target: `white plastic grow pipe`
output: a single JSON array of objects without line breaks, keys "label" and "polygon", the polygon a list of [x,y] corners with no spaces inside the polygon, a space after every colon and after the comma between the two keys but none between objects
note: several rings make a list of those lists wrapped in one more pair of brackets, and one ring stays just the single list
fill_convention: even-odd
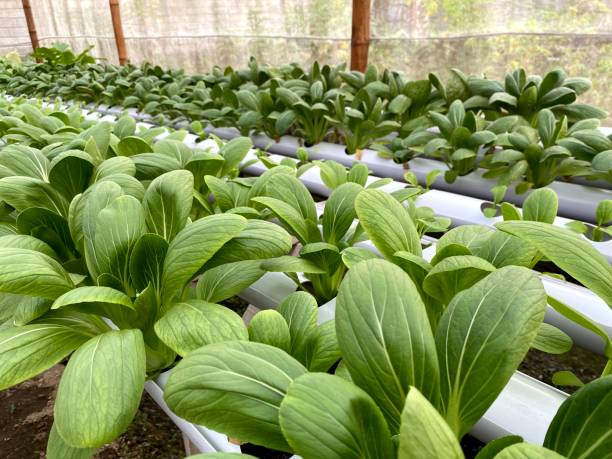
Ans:
[{"label": "white plastic grow pipe", "polygon": [[[612,191],[577,184],[554,181],[548,187],[554,190],[559,196],[559,213],[563,216],[588,222],[594,222],[597,204],[601,201],[607,199],[612,199]],[[471,196],[489,201],[493,199],[490,189],[495,185],[494,181],[482,178],[482,171],[477,171],[459,178],[452,184],[447,184],[442,173],[432,185],[433,188]],[[401,181],[405,170],[403,166],[387,159],[380,158],[374,150],[363,150],[363,155],[361,161],[369,167],[375,175]],[[349,167],[356,161],[354,157],[345,153],[342,145],[322,143],[307,149],[311,159],[331,159]],[[253,136],[254,144],[260,148],[268,148],[271,152],[287,156],[296,157],[296,151],[299,147],[298,139],[293,137],[285,136],[278,142],[274,142],[263,136]],[[416,158],[410,161],[410,169],[417,177],[420,183],[424,184],[426,175],[433,170],[440,170],[444,171],[448,168],[438,161],[421,158]],[[520,205],[531,192],[519,195],[509,188],[504,200]],[[216,129],[212,131],[221,137],[227,138],[236,137],[235,133],[231,134],[228,129]]]},{"label": "white plastic grow pipe", "polygon": [[[469,224],[485,225],[493,227],[495,223],[502,221],[501,217],[489,218],[483,215],[481,208],[487,202],[479,199],[438,190],[430,190],[417,197],[415,203],[420,206],[430,207],[436,215],[450,218],[454,227]],[[320,177],[320,167],[315,165],[303,173],[299,178],[307,187],[310,191],[323,196],[329,196],[332,191],[323,182]],[[583,239],[589,242],[612,263],[612,240],[604,242],[597,242],[590,240],[583,236]],[[259,161],[246,167],[242,170],[253,175],[260,175],[268,169]],[[388,193],[407,187],[405,182],[394,181],[380,188]],[[562,217],[556,217],[554,225],[563,227],[572,220]],[[285,157],[277,155],[269,155],[270,159],[277,162]],[[245,159],[245,163],[249,160],[256,158],[255,152],[251,152]],[[380,178],[369,175],[367,184],[370,184]]]}]

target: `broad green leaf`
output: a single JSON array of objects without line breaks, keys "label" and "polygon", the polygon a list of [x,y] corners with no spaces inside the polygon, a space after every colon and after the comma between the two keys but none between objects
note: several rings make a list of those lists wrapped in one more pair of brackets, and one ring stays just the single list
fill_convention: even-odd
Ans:
[{"label": "broad green leaf", "polygon": [[90,459],[95,453],[97,448],[76,448],[67,444],[58,433],[54,423],[53,423],[47,444],[46,455],[47,459]]},{"label": "broad green leaf", "polygon": [[11,175],[31,177],[43,180],[48,180],[48,173],[50,162],[41,151],[34,148],[18,144],[11,144],[3,147],[0,153],[0,164],[11,171]]},{"label": "broad green leaf", "polygon": [[584,386],[571,396],[562,404],[551,423],[543,445],[570,459],[578,458],[589,459],[594,459],[608,456],[612,450],[612,418],[610,414],[612,410],[612,375],[597,379]]},{"label": "broad green leaf", "polygon": [[68,220],[69,228],[76,245],[85,257],[87,261],[90,274],[97,279],[98,274],[96,270],[97,263],[95,257],[96,256],[94,247],[97,217],[101,210],[110,204],[113,200],[122,195],[121,187],[115,183],[109,181],[96,183],[85,191],[82,195],[75,197],[71,203]]},{"label": "broad green leaf", "polygon": [[261,260],[244,260],[217,266],[204,272],[198,281],[196,288],[197,297],[208,302],[215,303],[225,300],[239,293],[263,276],[265,271],[260,268]]},{"label": "broad green leaf", "polygon": [[60,436],[71,446],[80,448],[101,446],[113,440],[127,429],[137,411],[145,382],[145,350],[141,332],[137,330],[109,331],[91,339],[76,351],[67,365],[59,385],[54,411],[55,425]]},{"label": "broad green leaf", "polygon": [[535,221],[552,224],[556,218],[558,206],[558,201],[557,194],[552,190],[548,188],[539,188],[541,189],[534,190],[525,200],[523,204],[523,220]]},{"label": "broad green leaf", "polygon": [[80,134],[80,137],[85,140],[93,139],[97,148],[97,150],[102,157],[106,157],[110,141],[111,134],[113,127],[111,123],[107,122],[99,122]]},{"label": "broad green leaf", "polygon": [[51,258],[57,259],[57,256],[51,247],[41,240],[35,237],[23,234],[13,234],[11,235],[0,236],[0,248],[15,248],[31,250],[42,253]]},{"label": "broad green leaf", "polygon": [[489,233],[481,238],[476,246],[472,248],[472,253],[477,256],[486,260],[497,268],[511,265],[527,267],[531,267],[538,252],[536,248],[527,242],[513,235],[499,231],[495,231]]},{"label": "broad green leaf", "polygon": [[327,270],[311,261],[306,259],[292,256],[283,256],[263,261],[260,265],[262,269],[272,272],[298,273],[317,274],[323,274],[327,273]]},{"label": "broad green leaf", "polygon": [[339,361],[341,357],[340,350],[338,344],[335,326],[335,320],[329,320],[318,326],[311,339],[310,360],[308,367],[309,371],[314,372],[327,372],[333,364]]},{"label": "broad green leaf", "polygon": [[49,180],[54,189],[60,193],[69,201],[76,195],[83,192],[88,186],[94,171],[94,166],[92,158],[86,153],[78,150],[69,150],[61,153],[53,159],[50,165]]},{"label": "broad green leaf", "polygon": [[346,267],[350,269],[356,264],[360,262],[365,260],[379,258],[372,250],[362,247],[348,247],[341,252],[341,256],[342,260]]},{"label": "broad green leaf", "polygon": [[552,376],[552,384],[556,386],[568,386],[581,387],[585,384],[571,371],[565,370],[555,372]]},{"label": "broad green leaf", "polygon": [[141,236],[135,244],[130,254],[129,267],[131,280],[134,287],[139,291],[143,291],[151,283],[158,296],[160,295],[164,262],[169,245],[167,241],[157,234],[147,233]]},{"label": "broad green leaf", "polygon": [[356,265],[348,272],[339,289],[336,307],[336,327],[338,343],[345,363],[355,383],[370,394],[381,409],[393,433],[398,433],[401,413],[409,386],[415,386],[436,403],[439,376],[434,341],[426,311],[417,289],[407,274],[395,265],[383,260],[367,260]]},{"label": "broad green leaf", "polygon": [[425,397],[416,388],[410,387],[402,413],[399,441],[398,459],[436,459],[440,458],[457,459],[463,459],[464,455],[459,444],[452,431],[443,418]]},{"label": "broad green leaf", "polygon": [[147,226],[150,231],[159,235],[170,242],[179,231],[185,226],[191,210],[193,195],[193,175],[187,170],[178,170],[163,174],[152,181],[148,187],[143,200]]},{"label": "broad green leaf", "polygon": [[573,322],[600,336],[604,342],[604,354],[612,361],[612,340],[605,330],[603,330],[600,326],[587,316],[552,297],[548,296],[547,300],[549,305],[559,313]]},{"label": "broad green leaf", "polygon": [[239,137],[226,142],[219,151],[219,154],[226,160],[221,171],[220,176],[228,175],[233,169],[237,168],[253,145],[251,139],[247,137]]},{"label": "broad green leaf", "polygon": [[332,190],[334,190],[339,187],[347,181],[347,171],[345,166],[335,161],[320,161],[316,162],[320,169],[320,178],[325,185]]},{"label": "broad green leaf", "polygon": [[258,342],[279,348],[289,353],[291,345],[291,338],[288,325],[283,316],[275,310],[264,310],[257,313],[252,319],[248,327],[248,333],[250,341]]},{"label": "broad green leaf", "polygon": [[441,381],[441,404],[444,417],[459,439],[482,417],[504,387],[524,357],[537,333],[546,309],[546,295],[542,283],[533,271],[520,267],[505,267],[493,272],[470,288],[461,292],[453,299],[442,317],[436,333],[436,343],[440,365]]},{"label": "broad green leaf", "polygon": [[361,224],[374,244],[386,258],[391,259],[395,252],[404,251],[417,255],[421,255],[421,245],[417,230],[407,210],[396,200],[387,193],[379,190],[372,190],[368,189],[361,192],[355,200],[355,209]]},{"label": "broad green leaf", "polygon": [[51,309],[58,309],[66,307],[71,307],[85,313],[99,314],[113,319],[115,310],[124,308],[133,309],[134,307],[130,298],[122,292],[109,287],[97,286],[84,286],[72,290],[64,294],[55,300]]},{"label": "broad green leaf", "polygon": [[44,315],[51,309],[52,301],[42,298],[14,295],[5,293],[1,295],[12,297],[12,304],[14,305],[15,309],[12,319],[13,319],[13,325],[20,326],[26,325]]},{"label": "broad green leaf", "polygon": [[45,242],[52,247],[55,253],[64,258],[71,258],[76,252],[75,246],[71,237],[69,226],[67,220],[63,217],[54,212],[42,208],[34,207],[26,210],[20,213],[17,218],[17,228],[19,233],[32,235],[38,239]]},{"label": "broad green leaf", "polygon": [[[172,138],[172,134],[164,139],[157,142],[153,145],[153,152],[169,157],[172,157],[182,164],[184,164],[192,157],[193,153],[191,149],[180,140]],[[174,132],[178,134],[178,130]]]},{"label": "broad green leaf", "polygon": [[130,285],[129,262],[132,250],[137,241],[146,231],[144,211],[140,202],[131,196],[124,195],[113,200],[108,206],[101,210],[96,218],[96,227],[93,248],[96,260],[88,259],[88,265],[95,263],[94,273],[102,274],[109,274],[118,279],[125,288]]},{"label": "broad green leaf", "polygon": [[567,229],[540,222],[511,221],[497,223],[496,227],[500,230],[514,235],[523,239],[535,247],[560,268],[576,279],[603,299],[612,307],[612,269],[605,258],[589,243]]},{"label": "broad green leaf", "polygon": [[429,272],[423,281],[423,288],[426,293],[444,304],[449,304],[452,299],[460,292],[470,287],[496,269],[493,265],[482,259],[471,255],[464,255],[462,256],[452,256],[444,259],[434,266]]},{"label": "broad green leaf", "polygon": [[51,211],[63,216],[67,216],[69,204],[67,200],[50,184],[39,179],[21,176],[13,176],[0,179],[0,200],[5,202],[20,212],[33,207],[40,207]]},{"label": "broad green leaf", "polygon": [[227,307],[199,300],[189,300],[185,302],[175,304],[155,325],[155,331],[163,342],[180,355],[184,356],[205,345],[218,342],[236,340],[248,340],[249,335],[241,317]]},{"label": "broad green leaf", "polygon": [[288,353],[307,367],[310,363],[310,356],[309,351],[312,338],[316,332],[317,326],[317,302],[313,296],[305,292],[295,292],[288,296],[278,305],[277,310],[284,318],[289,327],[291,341]]},{"label": "broad green leaf", "polygon": [[292,382],[280,407],[280,421],[282,430],[295,453],[306,459],[324,458],[329,459],[369,459],[394,457],[394,449],[389,431],[381,412],[369,395],[361,389],[339,377],[320,373],[311,373],[298,377]]},{"label": "broad green leaf", "polygon": [[191,422],[209,427],[237,439],[285,451],[291,450],[284,437],[279,424],[278,415],[280,405],[292,381],[307,371],[302,365],[282,350],[261,343],[230,341],[205,346],[187,355],[172,371],[165,388],[164,397],[171,409],[179,416]]},{"label": "broad green leaf", "polygon": [[333,191],[326,203],[322,220],[324,240],[331,244],[337,244],[341,240],[348,230],[356,217],[354,205],[356,197],[363,189],[361,186],[353,183],[345,183]]},{"label": "broad green leaf", "polygon": [[303,220],[317,221],[317,216],[315,203],[310,193],[303,183],[293,175],[280,173],[271,175],[265,183],[264,188],[260,195],[281,200],[298,212]]},{"label": "broad green leaf", "polygon": [[516,443],[506,448],[496,455],[494,459],[564,459],[564,456],[560,455],[555,452],[541,446],[527,443]]},{"label": "broad green leaf", "polygon": [[480,225],[462,225],[448,231],[440,238],[436,247],[436,251],[441,251],[445,246],[452,244],[457,244],[466,247],[473,252],[478,248],[484,244],[487,239],[494,231],[494,230],[486,226]]},{"label": "broad green leaf", "polygon": [[136,121],[132,117],[128,115],[124,115],[119,118],[115,124],[113,128],[113,133],[120,139],[134,134],[136,130]]},{"label": "broad green leaf", "polygon": [[176,158],[157,153],[143,153],[131,157],[136,167],[136,177],[140,180],[151,180],[164,173],[179,169],[182,167],[180,162]]},{"label": "broad green leaf", "polygon": [[139,137],[133,136],[128,136],[121,139],[117,145],[116,149],[118,156],[125,156],[129,157],[153,151],[151,147],[148,142]]},{"label": "broad green leaf", "polygon": [[332,273],[335,272],[341,263],[341,256],[337,246],[323,242],[317,242],[304,245],[301,249],[299,255],[302,258],[313,262],[316,266],[326,267],[328,272]]},{"label": "broad green leaf", "polygon": [[57,261],[42,253],[32,250],[16,248],[0,248],[0,291],[15,294],[45,298],[52,300],[72,289],[74,285],[69,275]]},{"label": "broad green leaf", "polygon": [[257,197],[250,200],[260,204],[261,204],[269,208],[280,221],[284,228],[296,237],[303,245],[313,241],[310,240],[311,236],[311,232],[309,229],[308,222],[304,220],[299,212],[290,205],[279,199],[268,197]]},{"label": "broad green leaf", "polygon": [[257,219],[250,219],[243,230],[224,245],[210,262],[205,266],[206,270],[222,264],[246,260],[260,260],[283,255],[288,253],[292,246],[292,238],[283,228],[271,222],[264,221]]},{"label": "broad green leaf", "polygon": [[3,390],[35,376],[56,364],[88,340],[89,336],[81,333],[68,325],[48,323],[37,323],[28,325],[0,330],[0,390]]},{"label": "broad green leaf", "polygon": [[145,193],[145,189],[142,182],[135,178],[129,175],[121,173],[110,175],[100,179],[99,182],[106,181],[111,181],[119,185],[122,189],[123,193],[134,197],[141,202],[144,197]]},{"label": "broad green leaf", "polygon": [[466,247],[462,245],[453,243],[444,246],[441,250],[436,247],[436,255],[432,258],[430,262],[432,266],[434,266],[443,260],[450,257],[464,256],[471,256],[472,252]]},{"label": "broad green leaf", "polygon": [[523,438],[517,435],[509,435],[498,438],[487,443],[478,453],[474,459],[494,459],[499,452],[508,447],[514,444],[523,442]]},{"label": "broad green leaf", "polygon": [[247,220],[239,215],[214,215],[205,217],[187,225],[176,236],[170,244],[165,259],[162,280],[162,299],[166,302],[172,299],[176,294],[181,292],[185,286],[196,274],[201,267],[228,241],[239,234],[247,226]]},{"label": "broad green leaf", "polygon": [[559,354],[567,352],[572,348],[573,342],[569,336],[559,329],[547,323],[542,323],[532,344],[532,347],[541,351],[551,354]]}]

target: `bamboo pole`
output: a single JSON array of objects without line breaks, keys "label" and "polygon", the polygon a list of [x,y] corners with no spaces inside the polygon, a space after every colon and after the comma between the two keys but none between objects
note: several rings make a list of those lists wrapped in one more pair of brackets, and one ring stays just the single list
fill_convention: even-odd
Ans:
[{"label": "bamboo pole", "polygon": [[120,65],[126,64],[128,60],[127,55],[125,40],[121,21],[119,0],[109,0],[110,9],[116,44],[119,60]]},{"label": "bamboo pole", "polygon": [[24,12],[32,46],[33,52],[39,47],[39,43],[35,24],[30,3],[30,0],[22,0],[22,4]]},{"label": "bamboo pole", "polygon": [[353,0],[352,5],[352,25],[351,48],[351,70],[365,71],[367,66],[370,35],[370,18],[371,0]]}]

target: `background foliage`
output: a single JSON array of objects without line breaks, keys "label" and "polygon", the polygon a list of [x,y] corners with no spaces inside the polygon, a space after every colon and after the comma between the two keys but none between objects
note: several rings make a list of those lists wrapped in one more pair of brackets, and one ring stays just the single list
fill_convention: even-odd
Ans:
[{"label": "background foliage", "polygon": [[[587,93],[583,101],[611,110],[612,40],[612,4],[606,0],[373,0],[370,59],[375,64],[403,71],[411,78],[423,78],[427,72],[457,67],[468,73],[481,73],[500,79],[509,70],[521,66],[531,73],[543,74],[554,68],[563,67],[570,76],[585,76],[593,80],[593,90]],[[136,63],[146,60],[165,66],[184,68],[190,72],[207,71],[214,65],[243,67],[251,54],[261,62],[276,65],[292,61],[305,65],[315,60],[327,62],[347,61],[350,54],[351,0],[121,0],[122,17],[130,59]],[[94,43],[97,56],[117,61],[109,9],[107,0],[31,0],[42,46],[59,40],[67,42],[77,50]],[[27,53],[29,40],[19,0],[0,0],[0,54],[16,49],[23,54]]]}]

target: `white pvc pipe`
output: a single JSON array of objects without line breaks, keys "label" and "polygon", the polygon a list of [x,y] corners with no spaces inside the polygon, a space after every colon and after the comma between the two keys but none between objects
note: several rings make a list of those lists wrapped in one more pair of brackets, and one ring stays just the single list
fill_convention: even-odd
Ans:
[{"label": "white pvc pipe", "polygon": [[[495,223],[502,221],[501,217],[489,218],[483,215],[481,208],[486,201],[471,197],[438,190],[430,190],[417,197],[415,203],[419,206],[429,206],[436,215],[450,218],[454,227],[469,224],[483,225],[493,227]],[[320,168],[315,165],[302,174],[299,178],[307,187],[310,191],[323,196],[329,196],[332,191],[323,182],[320,177]],[[590,243],[612,263],[612,240],[604,242],[595,242],[582,236],[584,240]],[[260,175],[268,169],[259,161],[244,168],[245,172],[254,175]],[[388,193],[407,187],[405,182],[394,181],[380,188]],[[564,227],[570,220],[563,217],[556,217],[554,222],[556,226]],[[279,162],[284,156],[270,155],[269,159]],[[368,184],[378,180],[378,177],[368,176]],[[256,157],[254,152],[245,158],[245,162]]]}]

